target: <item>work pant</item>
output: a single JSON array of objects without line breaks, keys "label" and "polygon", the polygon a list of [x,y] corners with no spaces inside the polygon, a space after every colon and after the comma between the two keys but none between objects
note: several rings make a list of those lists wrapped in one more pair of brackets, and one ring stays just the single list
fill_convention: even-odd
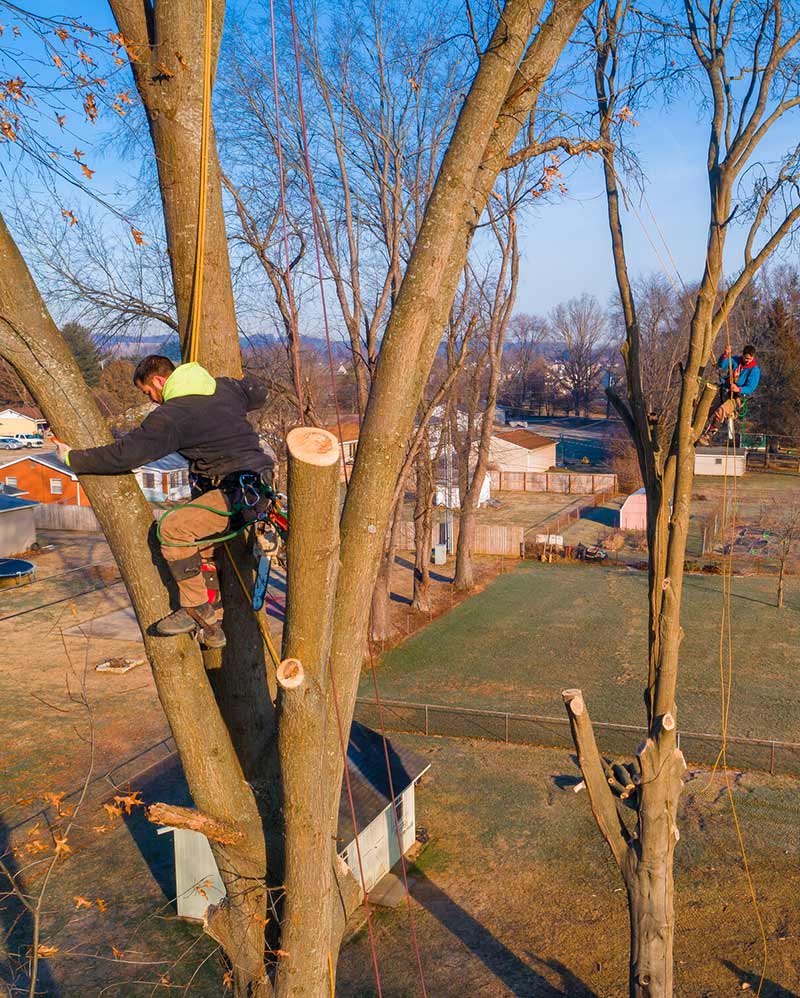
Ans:
[{"label": "work pant", "polygon": [[[192,543],[202,538],[227,533],[231,518],[194,505],[187,505],[172,512],[166,518],[161,529],[162,551],[178,586],[181,607],[197,607],[209,602],[207,588],[216,590],[215,607],[219,602],[219,585],[217,579],[213,545],[196,545]],[[229,506],[221,490],[212,490],[196,498],[192,502],[218,510],[227,510]],[[171,543],[190,546],[170,546]]]},{"label": "work pant", "polygon": [[729,417],[736,414],[741,404],[740,398],[727,396],[716,408],[713,412],[711,418],[710,427],[714,429],[720,426],[723,421]]}]

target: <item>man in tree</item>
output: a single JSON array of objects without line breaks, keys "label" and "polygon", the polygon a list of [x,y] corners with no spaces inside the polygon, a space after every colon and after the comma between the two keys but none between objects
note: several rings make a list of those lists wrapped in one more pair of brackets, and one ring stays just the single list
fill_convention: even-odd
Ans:
[{"label": "man in tree", "polygon": [[[264,488],[272,483],[273,461],[260,447],[258,437],[245,415],[263,405],[267,390],[253,377],[215,379],[196,362],[175,366],[168,357],[150,354],[139,363],[134,372],[133,383],[158,406],[137,429],[108,445],[78,451],[59,442],[58,454],[77,474],[120,475],[177,451],[190,461],[193,498],[203,495],[203,504],[188,503],[165,515],[160,532],[163,553],[178,586],[181,607],[158,622],[157,631],[164,636],[197,631],[206,647],[224,647],[225,638],[220,625],[221,614],[212,545],[197,542],[228,530],[232,515],[259,502]],[[216,591],[217,597],[209,604],[206,588]]]},{"label": "man in tree", "polygon": [[744,400],[752,395],[758,386],[761,372],[755,358],[755,347],[749,343],[743,349],[741,355],[731,356],[727,346],[718,361],[718,368],[723,377],[716,406],[712,411],[707,429],[697,442],[707,447],[724,420],[740,411]]}]

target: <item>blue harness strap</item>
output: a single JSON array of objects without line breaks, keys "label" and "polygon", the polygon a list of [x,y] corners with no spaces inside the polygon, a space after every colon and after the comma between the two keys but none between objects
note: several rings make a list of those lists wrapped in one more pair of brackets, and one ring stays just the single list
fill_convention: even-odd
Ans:
[{"label": "blue harness strap", "polygon": [[271,570],[271,563],[272,559],[270,555],[263,554],[258,560],[257,571],[252,597],[252,606],[255,611],[261,610],[264,604],[268,588]]}]

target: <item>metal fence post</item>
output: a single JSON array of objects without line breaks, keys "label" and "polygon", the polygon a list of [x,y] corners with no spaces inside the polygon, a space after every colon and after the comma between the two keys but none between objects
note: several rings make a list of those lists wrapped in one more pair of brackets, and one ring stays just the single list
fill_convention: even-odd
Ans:
[{"label": "metal fence post", "polygon": [[774,739],[771,743],[770,763],[770,767],[769,771],[771,775],[774,775],[775,753],[775,744]]},{"label": "metal fence post", "polygon": [[509,741],[509,718],[508,713],[505,713],[505,742],[508,743]]},{"label": "metal fence post", "polygon": [[429,734],[429,713],[428,706],[426,703],[425,708],[425,735],[428,736]]}]

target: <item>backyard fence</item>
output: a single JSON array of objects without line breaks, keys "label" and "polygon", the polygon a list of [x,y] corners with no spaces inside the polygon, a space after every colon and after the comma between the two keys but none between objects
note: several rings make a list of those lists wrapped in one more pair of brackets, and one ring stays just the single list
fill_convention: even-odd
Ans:
[{"label": "backyard fence", "polygon": [[548,538],[563,537],[564,530],[572,523],[580,519],[589,511],[605,504],[609,497],[606,493],[601,493],[587,496],[564,509],[557,512],[525,530],[523,557],[533,557],[539,554],[543,546],[554,543],[545,540],[544,544],[536,538]]},{"label": "backyard fence", "polygon": [[37,527],[46,529],[96,532],[101,530],[99,522],[93,510],[89,507],[70,505],[64,505],[57,503],[41,503],[35,509],[35,521]]},{"label": "backyard fence", "polygon": [[[500,525],[478,524],[475,530],[473,554],[487,554],[519,558],[524,536],[524,528],[520,525]],[[414,534],[414,524],[410,521],[402,521],[398,528],[398,550],[415,550]],[[453,546],[457,543],[459,528],[458,520],[454,516],[453,529]]]},{"label": "backyard fence", "polygon": [[496,491],[523,491],[589,495],[595,493],[614,493],[618,490],[617,475],[609,473],[550,472],[515,472],[490,470],[492,489]]},{"label": "backyard fence", "polygon": [[[568,718],[553,717],[382,699],[382,724],[387,731],[406,732],[420,735],[478,739],[574,750]],[[731,769],[760,770],[774,774],[800,776],[800,743],[728,736],[726,743],[727,764]],[[631,756],[646,735],[646,729],[638,726],[592,721],[600,751],[612,756]],[[721,736],[710,733],[678,732],[678,745],[689,763],[711,766],[719,759]],[[374,700],[358,698],[354,715],[363,724],[380,729],[381,719]]]}]

